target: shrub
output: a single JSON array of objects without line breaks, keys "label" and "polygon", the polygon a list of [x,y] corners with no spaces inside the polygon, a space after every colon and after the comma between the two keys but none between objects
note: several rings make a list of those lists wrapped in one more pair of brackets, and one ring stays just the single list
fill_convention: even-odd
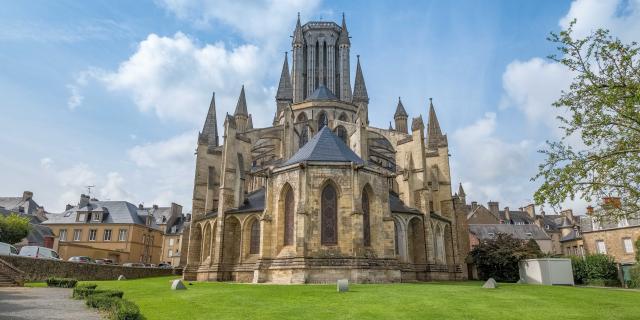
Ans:
[{"label": "shrub", "polygon": [[133,302],[114,296],[105,295],[101,293],[88,296],[85,304],[90,307],[99,309],[99,310],[107,312],[109,319],[120,320],[135,320],[144,319],[140,312],[139,308]]},{"label": "shrub", "polygon": [[483,240],[470,252],[470,256],[478,269],[479,277],[484,280],[492,278],[499,282],[516,282],[519,278],[519,268],[518,263],[520,260],[538,257],[541,253],[537,243],[530,241],[524,241],[507,234],[498,233],[495,238]]},{"label": "shrub", "polygon": [[137,305],[134,303],[125,299],[119,299],[118,307],[114,311],[111,315],[111,319],[122,320],[140,320],[144,319]]},{"label": "shrub", "polygon": [[640,288],[640,264],[637,264],[631,268],[629,272],[630,272],[630,280],[628,284],[630,288]]},{"label": "shrub", "polygon": [[52,287],[70,288],[74,288],[77,284],[77,280],[76,279],[66,278],[59,278],[51,277],[46,279],[47,286]]},{"label": "shrub", "polygon": [[118,290],[101,290],[95,289],[95,285],[93,288],[87,287],[75,288],[72,297],[76,299],[82,299],[87,298],[91,296],[98,295],[122,298],[124,293]]},{"label": "shrub", "polygon": [[583,257],[571,256],[575,284],[581,284],[599,286],[619,286],[617,266],[612,256],[601,254],[596,254]]}]

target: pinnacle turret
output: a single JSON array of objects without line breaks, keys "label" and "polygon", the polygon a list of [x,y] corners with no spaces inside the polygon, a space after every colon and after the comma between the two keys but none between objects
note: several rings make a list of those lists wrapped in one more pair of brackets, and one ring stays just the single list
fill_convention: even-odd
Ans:
[{"label": "pinnacle turret", "polygon": [[427,146],[431,149],[436,149],[440,146],[444,146],[447,145],[447,138],[443,135],[436,115],[434,106],[433,105],[432,98],[430,98],[429,116],[428,120],[427,139]]},{"label": "pinnacle turret", "polygon": [[294,45],[302,45],[304,44],[304,40],[300,20],[300,13],[298,13],[296,28],[295,27],[292,43]]},{"label": "pinnacle turret", "polygon": [[461,183],[459,185],[458,195],[461,197],[462,197],[466,196],[466,194]]},{"label": "pinnacle turret", "polygon": [[276,98],[277,101],[293,101],[293,90],[289,71],[288,60],[287,52],[285,52],[285,57],[279,82]]},{"label": "pinnacle turret", "polygon": [[247,122],[247,130],[252,129],[253,129],[252,115],[250,114],[249,114]]},{"label": "pinnacle turret", "polygon": [[237,116],[237,115],[241,115],[248,116],[246,100],[245,93],[244,85],[243,84],[241,91],[236,107],[234,115]]},{"label": "pinnacle turret", "polygon": [[408,115],[403,105],[400,97],[398,97],[398,102],[394,116],[394,120],[395,119],[403,117],[406,119],[408,116]]},{"label": "pinnacle turret", "polygon": [[342,24],[341,29],[342,29],[338,39],[338,45],[350,45],[350,43],[349,34],[347,29],[345,17],[344,13],[343,12],[342,19]]},{"label": "pinnacle turret", "polygon": [[202,131],[199,136],[199,140],[207,143],[211,147],[215,147],[219,145],[217,125],[216,109],[215,100],[215,92],[214,92],[211,99],[210,105],[204,125]]},{"label": "pinnacle turret", "polygon": [[360,63],[359,56],[358,54],[357,59],[357,63],[355,80],[353,93],[352,98],[352,102],[364,102],[368,103],[369,101],[368,95]]}]

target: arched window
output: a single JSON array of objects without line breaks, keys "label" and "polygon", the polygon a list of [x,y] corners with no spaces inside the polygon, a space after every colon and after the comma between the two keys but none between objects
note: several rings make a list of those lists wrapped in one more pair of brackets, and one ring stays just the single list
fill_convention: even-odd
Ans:
[{"label": "arched window", "polygon": [[346,129],[342,126],[337,126],[335,129],[336,134],[346,145],[347,143],[348,134]]},{"label": "arched window", "polygon": [[321,196],[321,243],[324,245],[333,245],[337,244],[337,193],[334,187],[329,184],[323,190]]},{"label": "arched window", "polygon": [[396,255],[400,255],[400,248],[399,241],[400,239],[399,234],[398,225],[397,221],[394,220],[394,235],[395,249],[395,253]]},{"label": "arched window", "polygon": [[258,254],[260,249],[260,223],[258,219],[255,219],[252,224],[251,227],[250,242],[250,246],[249,253],[252,254]]},{"label": "arched window", "polygon": [[294,236],[294,197],[292,189],[289,187],[287,191],[285,196],[284,211],[284,245],[292,245]]},{"label": "arched window", "polygon": [[318,117],[318,131],[320,131],[324,126],[328,125],[328,120],[326,112],[321,112]]},{"label": "arched window", "polygon": [[364,246],[370,246],[371,244],[370,227],[370,206],[369,201],[368,192],[364,191],[362,195],[362,199],[363,221],[363,234]]},{"label": "arched window", "polygon": [[309,126],[306,124],[304,124],[301,131],[299,139],[299,148],[301,148],[308,142],[309,136]]}]

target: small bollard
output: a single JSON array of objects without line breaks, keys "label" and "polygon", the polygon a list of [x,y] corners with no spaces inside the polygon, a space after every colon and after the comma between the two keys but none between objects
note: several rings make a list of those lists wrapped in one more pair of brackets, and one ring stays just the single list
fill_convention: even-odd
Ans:
[{"label": "small bollard", "polygon": [[172,282],[171,290],[186,290],[186,288],[182,282],[181,280],[177,279]]},{"label": "small bollard", "polygon": [[337,291],[340,292],[347,292],[349,289],[349,284],[348,279],[341,279],[337,281]]},{"label": "small bollard", "polygon": [[126,277],[123,275],[118,275],[120,276],[116,279],[119,281],[126,280]]}]

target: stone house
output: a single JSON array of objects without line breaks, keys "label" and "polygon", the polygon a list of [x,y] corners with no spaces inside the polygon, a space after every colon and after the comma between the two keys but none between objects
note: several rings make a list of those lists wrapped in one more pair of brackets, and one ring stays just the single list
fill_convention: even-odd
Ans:
[{"label": "stone house", "polygon": [[188,238],[184,238],[184,232],[185,228],[189,223],[190,215],[186,215],[182,213],[182,206],[173,203],[168,207],[161,207],[154,205],[149,208],[138,208],[149,211],[156,221],[156,223],[163,232],[163,237],[160,261],[171,264],[174,267],[186,265],[186,255],[182,255],[183,248],[183,244]]},{"label": "stone house", "polygon": [[52,230],[56,237],[53,247],[64,260],[74,256],[89,256],[95,259],[107,258],[121,264],[128,262],[159,263],[161,258],[164,232],[149,209],[140,207],[125,201],[100,201],[83,194],[77,206],[67,205],[65,212],[48,215],[49,219],[43,223]]},{"label": "stone house", "polygon": [[353,91],[350,78],[350,39],[344,17],[341,25],[328,21],[312,21],[302,25],[298,19],[293,35],[293,67],[290,71],[286,54],[276,96],[276,111],[271,127],[254,129],[242,87],[234,115],[224,117],[223,141],[219,141],[214,96],[198,140],[193,200],[193,216],[190,227],[187,263],[183,278],[190,280],[296,283],[324,283],[346,278],[353,282],[393,282],[438,279],[464,279],[466,275],[462,252],[467,250],[465,212],[459,196],[452,196],[448,143],[440,128],[433,103],[429,103],[427,127],[419,115],[408,125],[408,115],[399,99],[394,117],[395,129],[384,129],[370,126],[368,109],[369,101],[361,65],[358,57]]},{"label": "stone house", "polygon": [[527,241],[531,239],[535,240],[543,253],[551,253],[553,250],[553,245],[551,237],[541,228],[537,225],[533,224],[524,224],[520,225],[512,224],[469,224],[470,246],[471,249],[480,243],[480,241],[494,238],[499,233],[509,234],[515,238],[518,239]]},{"label": "stone house", "polygon": [[47,219],[47,213],[44,208],[36,203],[33,198],[33,193],[29,191],[24,191],[22,197],[0,197],[0,215],[6,216],[12,214],[17,214],[29,218],[31,229],[26,238],[24,238],[21,242],[14,244],[17,248],[28,245],[33,245],[51,248],[53,247],[54,240],[54,236],[51,230],[46,226],[41,223]]}]

